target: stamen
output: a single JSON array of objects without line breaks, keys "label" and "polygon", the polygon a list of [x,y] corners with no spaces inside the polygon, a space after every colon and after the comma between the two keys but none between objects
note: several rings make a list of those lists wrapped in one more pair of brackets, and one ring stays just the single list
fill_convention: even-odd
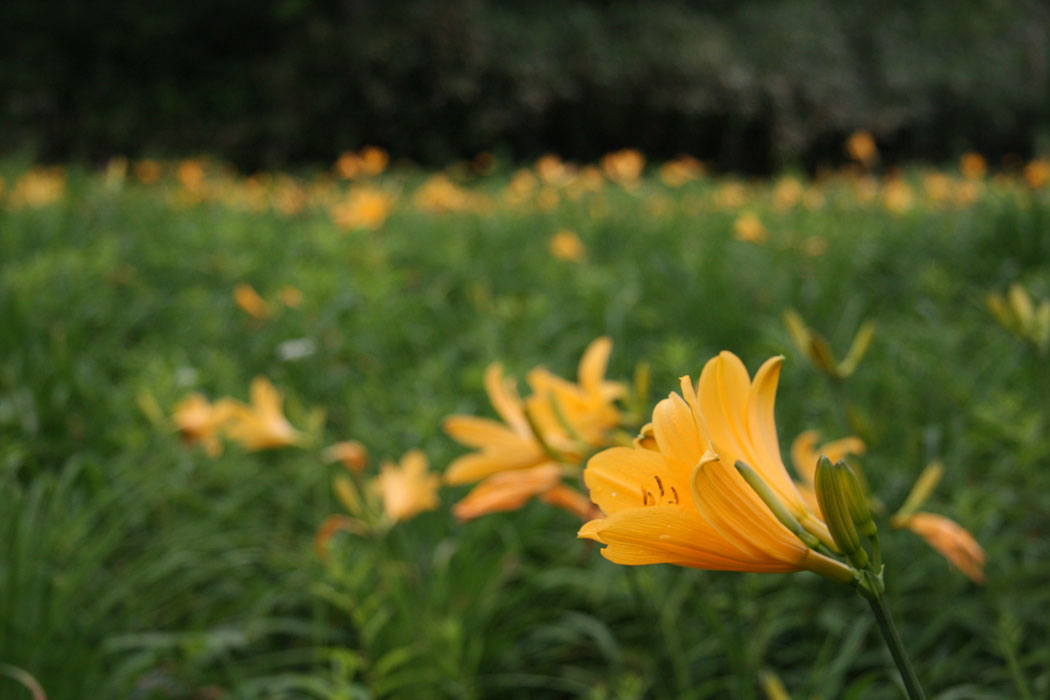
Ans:
[{"label": "stamen", "polygon": [[673,503],[675,504],[679,504],[679,496],[676,487],[672,485],[671,487],[670,487],[673,494],[673,499],[674,497]]},{"label": "stamen", "polygon": [[658,486],[661,499],[665,494],[663,485],[661,479],[657,474],[653,476]]}]

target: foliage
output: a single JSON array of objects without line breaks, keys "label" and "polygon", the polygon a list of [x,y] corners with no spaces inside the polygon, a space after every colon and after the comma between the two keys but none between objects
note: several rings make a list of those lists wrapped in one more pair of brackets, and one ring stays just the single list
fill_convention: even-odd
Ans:
[{"label": "foliage", "polygon": [[[420,446],[438,469],[463,452],[439,431],[449,413],[490,415],[481,377],[487,363],[501,359],[515,375],[540,362],[567,376],[590,339],[608,333],[614,341],[609,377],[628,379],[637,361],[649,360],[658,396],[720,349],[731,348],[753,369],[770,354],[787,354],[777,411],[782,440],[813,427],[830,439],[864,428],[864,473],[887,504],[900,503],[926,462],[940,458],[946,470],[933,505],[972,530],[988,552],[987,584],[977,588],[911,534],[886,532],[887,590],[922,678],[936,697],[998,697],[1049,693],[1047,604],[1050,421],[1045,360],[997,326],[984,304],[986,293],[1019,281],[1041,299],[1050,291],[1049,191],[1013,181],[981,181],[981,195],[964,206],[943,206],[922,195],[924,172],[908,173],[917,203],[899,213],[858,197],[849,179],[801,184],[820,189],[820,206],[777,207],[773,183],[733,183],[702,177],[674,190],[653,177],[580,195],[505,203],[509,172],[473,179],[449,174],[474,204],[462,211],[434,211],[409,196],[431,180],[398,170],[372,183],[398,199],[378,229],[336,227],[327,205],[343,191],[326,178],[293,178],[309,196],[306,206],[287,213],[243,199],[253,186],[210,166],[205,194],[193,200],[171,175],[152,185],[72,168],[53,202],[17,204],[22,167],[6,161],[0,230],[0,661],[31,673],[54,699],[103,697],[583,698],[756,698],[760,670],[774,668],[796,697],[896,698],[883,649],[858,600],[817,577],[711,573],[662,567],[614,567],[576,537],[577,519],[542,504],[457,525],[447,506],[463,489],[445,491],[445,505],[374,537],[336,536],[324,562],[311,549],[314,529],[337,506],[328,488],[333,471],[308,449],[250,454],[231,444],[218,458],[180,442],[164,415],[191,391],[245,398],[253,376],[267,375],[281,391],[290,423],[305,428],[315,406],[326,410],[323,444],[353,438],[391,459]],[[877,322],[876,338],[848,382],[850,415],[840,415],[834,390],[794,347],[780,316],[794,307],[835,348],[845,348],[864,318]],[[232,290],[250,283],[272,307],[264,322],[238,308]],[[552,256],[548,239],[563,228],[575,232],[587,251],[575,261]],[[762,242],[738,240],[733,224],[744,209],[763,221]],[[302,291],[302,304],[292,309],[272,302],[287,284]],[[744,189],[743,201],[727,203],[726,186]],[[0,694],[25,693],[0,676]]]}]

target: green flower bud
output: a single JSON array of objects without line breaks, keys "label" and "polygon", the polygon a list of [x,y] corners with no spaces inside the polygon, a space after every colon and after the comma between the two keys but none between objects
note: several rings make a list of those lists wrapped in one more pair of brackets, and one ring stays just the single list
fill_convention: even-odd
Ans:
[{"label": "green flower bud", "polygon": [[840,460],[835,466],[841,473],[841,477],[845,485],[848,506],[851,518],[861,535],[871,538],[877,534],[877,527],[872,517],[867,496],[856,473],[845,460]]},{"label": "green flower bud", "polygon": [[844,470],[839,467],[844,461],[835,466],[827,457],[822,455],[817,466],[815,481],[815,488],[819,504],[825,521],[837,546],[856,568],[866,568],[869,562],[867,554],[861,545],[860,538],[850,510],[850,494]]}]

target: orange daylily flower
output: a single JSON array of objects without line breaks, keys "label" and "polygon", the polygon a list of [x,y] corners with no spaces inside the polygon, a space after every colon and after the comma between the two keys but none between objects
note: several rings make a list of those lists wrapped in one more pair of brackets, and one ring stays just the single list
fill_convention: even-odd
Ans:
[{"label": "orange daylily flower", "polygon": [[264,377],[257,377],[252,381],[250,391],[252,405],[246,405],[238,402],[234,404],[226,431],[227,437],[242,444],[247,450],[277,449],[297,444],[305,437],[289,423],[282,412],[282,398],[269,380]]},{"label": "orange daylily flower", "polygon": [[855,132],[850,135],[846,142],[846,150],[850,157],[866,166],[870,166],[878,157],[878,150],[873,137],[870,132],[861,130]]},{"label": "orange daylily flower", "polygon": [[484,480],[463,499],[453,507],[453,514],[462,521],[473,519],[490,513],[515,510],[521,507],[531,498],[538,497],[545,502],[565,509],[585,519],[596,514],[589,500],[584,494],[561,483],[562,470],[552,462],[531,468],[497,473]]},{"label": "orange daylily flower", "polygon": [[825,455],[831,462],[835,463],[849,455],[862,455],[866,450],[865,444],[858,437],[850,436],[818,446],[819,434],[811,429],[798,434],[791,447],[791,458],[795,471],[801,478],[802,482],[796,482],[796,487],[808,506],[815,512],[820,512],[814,486],[817,463],[821,455]]},{"label": "orange daylily flower", "polygon": [[555,257],[562,260],[574,262],[578,262],[583,259],[586,253],[586,247],[577,235],[571,230],[564,229],[557,232],[549,241],[549,249],[551,254]]},{"label": "orange daylily flower", "polygon": [[645,163],[645,156],[637,150],[628,148],[606,154],[601,160],[601,167],[609,179],[624,186],[631,186],[636,184],[642,173]]},{"label": "orange daylily flower", "polygon": [[395,522],[409,519],[421,512],[436,509],[440,503],[436,493],[441,483],[439,476],[428,471],[429,462],[421,450],[411,450],[405,454],[396,466],[390,462],[385,462],[378,477],[372,482],[382,501],[386,517]]},{"label": "orange daylily flower", "polygon": [[742,241],[754,243],[760,243],[766,239],[766,229],[759,218],[752,213],[743,213],[734,222],[733,227],[734,237]]},{"label": "orange daylily flower", "polygon": [[607,517],[587,522],[578,535],[605,544],[602,555],[616,563],[632,565],[667,563],[703,569],[763,572],[813,571],[834,579],[847,582],[852,576],[848,567],[807,547],[778,520],[734,467],[738,459],[750,465],[805,528],[827,542],[832,541],[823,522],[805,505],[781,461],[774,419],[773,406],[782,357],[770,358],[751,380],[742,362],[734,354],[724,351],[706,364],[695,387],[690,377],[681,377],[682,395],[673,393],[653,410],[652,430],[657,449],[613,447],[590,458],[584,476],[592,498]]},{"label": "orange daylily flower", "polygon": [[503,422],[472,416],[450,416],[444,423],[445,432],[459,442],[479,450],[454,460],[444,475],[446,483],[459,484],[477,481],[499,472],[534,467],[553,461],[548,446],[568,461],[581,458],[580,449],[603,445],[607,432],[620,423],[620,415],[612,402],[624,394],[626,389],[622,384],[604,379],[612,342],[604,336],[591,343],[580,360],[578,371],[579,385],[562,379],[541,368],[531,371],[527,380],[535,393],[523,402],[513,380],[504,378],[502,365],[492,364],[485,373],[485,386],[491,402]]},{"label": "orange daylily flower", "polygon": [[345,468],[354,473],[362,472],[367,462],[368,456],[367,449],[359,442],[354,440],[335,443],[324,450],[323,457],[330,462],[341,462]]},{"label": "orange daylily flower", "polygon": [[966,574],[970,579],[979,584],[984,582],[983,569],[985,561],[984,551],[974,537],[965,529],[953,520],[943,516],[926,512],[919,512],[910,516],[904,525],[925,539],[929,545]]},{"label": "orange daylily flower", "polygon": [[225,399],[212,404],[201,394],[194,392],[174,406],[173,420],[183,438],[188,442],[201,442],[208,456],[218,456],[222,451],[222,444],[220,440],[220,429],[232,416],[235,409],[235,402]]},{"label": "orange daylily flower", "polygon": [[234,299],[237,306],[257,320],[262,321],[266,320],[269,315],[269,306],[265,300],[261,297],[251,285],[242,283],[236,286],[233,292]]}]

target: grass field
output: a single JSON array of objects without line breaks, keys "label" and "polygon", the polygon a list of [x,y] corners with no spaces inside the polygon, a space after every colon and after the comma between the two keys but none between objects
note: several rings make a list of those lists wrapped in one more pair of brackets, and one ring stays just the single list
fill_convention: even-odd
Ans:
[{"label": "grass field", "polygon": [[[999,176],[913,170],[890,179],[856,172],[755,182],[705,176],[688,163],[635,175],[632,162],[576,171],[552,160],[516,174],[482,161],[438,176],[403,168],[362,176],[363,159],[342,162],[342,175],[237,177],[208,162],[112,164],[107,170],[31,170],[14,160],[0,163],[0,625],[0,698],[30,698],[26,673],[52,698],[763,698],[762,672],[774,672],[794,698],[898,698],[897,673],[861,598],[813,574],[718,573],[669,566],[621,567],[603,559],[594,543],[576,539],[580,518],[541,502],[459,523],[450,509],[469,487],[443,486],[440,507],[365,535],[336,534],[324,559],[314,553],[314,534],[326,516],[343,511],[331,483],[345,469],[322,458],[323,447],[357,439],[376,464],[419,447],[437,472],[467,451],[441,431],[449,414],[495,415],[483,388],[484,368],[498,360],[519,380],[535,365],[573,379],[581,352],[599,335],[613,339],[608,377],[629,382],[642,361],[652,368],[645,412],[723,348],[737,353],[753,373],[770,355],[785,354],[776,414],[782,451],[806,428],[832,439],[857,434],[868,448],[858,461],[879,501],[888,596],[921,679],[935,698],[1037,698],[1050,694],[1050,370],[1047,353],[997,324],[986,297],[1019,282],[1036,300],[1050,297],[1050,190],[1035,171]],[[191,392],[245,400],[255,376],[266,376],[284,397],[287,419],[306,436],[287,449],[252,452],[230,440],[218,456],[178,438],[173,408]],[[942,461],[945,475],[925,507],[972,531],[987,554],[984,585],[974,584],[911,531],[890,530],[886,522],[928,462]],[[871,348],[850,378],[830,381],[793,343],[782,316],[793,307],[842,356],[863,321],[877,324]],[[254,318],[234,301],[233,289],[248,284],[266,301]]]}]

